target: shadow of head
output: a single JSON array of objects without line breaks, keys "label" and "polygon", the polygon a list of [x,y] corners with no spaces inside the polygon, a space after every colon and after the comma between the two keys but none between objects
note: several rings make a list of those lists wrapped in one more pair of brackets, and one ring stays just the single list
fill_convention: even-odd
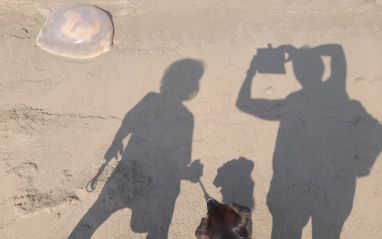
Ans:
[{"label": "shadow of head", "polygon": [[175,62],[168,67],[165,72],[161,82],[160,93],[163,95],[172,99],[176,99],[182,101],[189,100],[193,98],[197,93],[199,89],[199,82],[201,78],[204,73],[204,66],[202,62],[197,60],[191,59],[184,59]]},{"label": "shadow of head", "polygon": [[321,84],[323,79],[322,79],[324,72],[324,65],[323,60],[320,54],[312,48],[305,47],[299,49],[294,52],[292,56],[293,68],[296,78],[302,86],[304,88],[308,88],[317,86]]},{"label": "shadow of head", "polygon": [[217,174],[213,182],[216,187],[219,187],[223,197],[223,203],[231,203],[235,202],[248,207],[252,209],[254,206],[253,194],[254,186],[254,182],[252,179],[251,175],[254,168],[254,163],[250,160],[243,157],[239,157],[238,159],[233,159],[224,164],[223,166],[218,169]]},{"label": "shadow of head", "polygon": [[252,232],[252,227],[251,210],[248,208],[234,203],[231,205],[226,204],[222,204],[210,197],[207,201],[207,208],[208,210],[207,217],[202,218],[201,222],[196,231],[195,234],[198,239],[247,239],[251,238]]},{"label": "shadow of head", "polygon": [[[243,175],[247,177],[248,177],[251,181],[250,176],[254,168],[254,163],[250,160],[243,157],[239,157],[238,159],[233,159],[230,161],[226,163],[221,167],[218,170],[217,176],[214,180],[213,184],[218,187],[221,187],[232,182],[232,177],[238,178],[239,176],[243,177]],[[236,185],[234,186],[238,186],[240,185]]]}]

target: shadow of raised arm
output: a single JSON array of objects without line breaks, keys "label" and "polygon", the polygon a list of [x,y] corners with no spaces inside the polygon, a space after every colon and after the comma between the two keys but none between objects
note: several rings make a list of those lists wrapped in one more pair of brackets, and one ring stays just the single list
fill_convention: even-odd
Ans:
[{"label": "shadow of raised arm", "polygon": [[346,75],[347,68],[346,67],[346,60],[344,52],[342,46],[338,44],[325,44],[311,49],[318,55],[321,56],[326,56],[331,57],[330,68],[330,72],[329,80],[341,85],[343,87],[345,87]]},{"label": "shadow of raised arm", "polygon": [[285,105],[284,100],[275,100],[259,99],[261,98],[256,99],[251,97],[251,87],[253,79],[256,74],[256,55],[252,60],[249,68],[247,71],[246,77],[241,87],[236,103],[237,108],[241,111],[263,119],[272,120],[277,120],[280,114],[283,107],[281,106]]}]

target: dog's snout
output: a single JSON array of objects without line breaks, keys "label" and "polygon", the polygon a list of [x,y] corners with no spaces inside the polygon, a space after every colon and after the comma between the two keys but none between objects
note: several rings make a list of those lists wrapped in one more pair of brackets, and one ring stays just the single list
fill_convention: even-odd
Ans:
[{"label": "dog's snout", "polygon": [[210,196],[207,200],[207,207],[208,211],[215,209],[218,205],[219,204],[216,200],[211,197]]}]

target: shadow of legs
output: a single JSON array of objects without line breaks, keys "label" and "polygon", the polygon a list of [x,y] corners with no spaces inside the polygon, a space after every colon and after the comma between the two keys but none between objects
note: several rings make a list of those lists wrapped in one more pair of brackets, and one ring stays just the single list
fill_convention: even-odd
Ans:
[{"label": "shadow of legs", "polygon": [[103,222],[111,215],[115,212],[120,209],[115,202],[112,202],[105,200],[99,198],[81,219],[76,226],[68,238],[69,239],[90,239],[94,233]]},{"label": "shadow of legs", "polygon": [[176,196],[172,198],[168,198],[158,195],[150,195],[152,196],[149,200],[148,198],[141,203],[135,203],[132,209],[131,227],[133,231],[138,233],[147,232],[147,239],[168,239],[168,233],[172,218],[175,206]]},{"label": "shadow of legs", "polygon": [[272,234],[271,238],[274,239],[286,239],[284,238],[293,239],[301,239],[302,233],[304,227],[308,221],[309,217],[308,215],[298,215],[290,217],[281,212],[273,212],[272,215],[273,219]]}]

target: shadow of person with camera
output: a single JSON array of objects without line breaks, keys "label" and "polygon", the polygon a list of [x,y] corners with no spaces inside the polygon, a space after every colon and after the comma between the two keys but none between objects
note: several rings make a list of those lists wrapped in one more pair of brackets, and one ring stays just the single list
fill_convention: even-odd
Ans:
[{"label": "shadow of person with camera", "polygon": [[230,204],[235,203],[249,208],[250,209],[254,209],[254,199],[253,195],[254,187],[254,182],[252,179],[251,174],[254,167],[254,163],[250,160],[243,157],[239,157],[238,159],[233,159],[224,164],[223,166],[218,169],[217,174],[213,182],[213,184],[221,189],[222,197],[222,204]]},{"label": "shadow of person with camera", "polygon": [[[303,228],[311,217],[313,239],[339,239],[342,228],[352,209],[357,177],[367,176],[382,148],[382,127],[372,116],[368,114],[360,102],[350,99],[346,92],[346,61],[342,46],[335,44],[329,44],[311,48],[297,48],[287,45],[274,49],[261,49],[253,59],[247,72],[246,78],[241,88],[237,101],[237,107],[242,111],[257,117],[268,120],[280,121],[278,134],[273,159],[273,176],[267,199],[268,206],[273,218],[272,239],[296,239],[301,238]],[[283,73],[281,65],[285,61],[279,57],[287,52],[293,64],[294,75],[302,86],[301,90],[289,94],[285,99],[277,100],[260,99],[251,97],[251,85],[256,72],[271,73]],[[324,64],[322,59],[323,55],[331,58],[329,79],[323,81]]]},{"label": "shadow of person with camera", "polygon": [[[115,212],[126,207],[131,209],[131,228],[134,232],[147,233],[147,239],[166,239],[173,214],[176,200],[180,192],[180,186],[181,180],[189,180],[197,183],[202,174],[203,166],[198,160],[191,163],[191,158],[194,121],[193,115],[182,102],[191,100],[199,90],[199,82],[204,72],[204,67],[201,62],[191,59],[184,59],[174,63],[168,67],[161,81],[160,93],[150,92],[133,108],[127,113],[110,147],[105,154],[105,159],[108,161],[121,155],[121,160],[106,183],[97,200],[82,218],[70,235],[69,239],[83,239],[90,238],[100,225],[111,215]],[[128,145],[124,148],[122,140],[130,135]]]}]

